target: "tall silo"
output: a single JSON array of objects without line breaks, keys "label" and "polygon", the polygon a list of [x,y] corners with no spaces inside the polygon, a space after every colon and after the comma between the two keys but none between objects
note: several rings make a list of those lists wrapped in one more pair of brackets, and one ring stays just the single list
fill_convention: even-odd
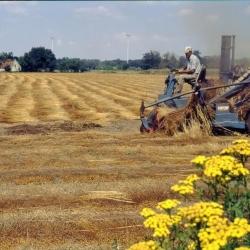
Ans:
[{"label": "tall silo", "polygon": [[233,66],[234,68],[235,50],[235,35],[224,35],[222,36],[221,45],[221,51],[220,70],[220,80],[221,78],[224,82],[228,82],[228,81],[232,72]]}]

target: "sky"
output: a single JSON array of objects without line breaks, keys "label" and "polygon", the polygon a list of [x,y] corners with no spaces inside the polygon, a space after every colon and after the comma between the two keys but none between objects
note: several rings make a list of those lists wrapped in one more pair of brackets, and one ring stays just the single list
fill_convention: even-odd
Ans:
[{"label": "sky", "polygon": [[[236,58],[245,57],[250,57],[250,34],[249,30],[250,20],[250,1],[40,1],[21,2],[9,1],[0,1],[0,8],[1,21],[0,26],[0,51],[13,52],[15,56],[20,56],[34,47],[42,46],[51,49],[52,37],[54,41],[53,51],[57,58],[70,57],[107,60],[120,58],[126,61],[128,42],[129,46],[128,55],[129,59],[141,59],[144,53],[153,50],[159,51],[162,55],[167,52],[172,52],[178,56],[183,55],[185,46],[190,46],[194,49],[200,51],[202,55],[220,55],[221,35],[236,35]],[[130,35],[129,39],[126,34]]]}]

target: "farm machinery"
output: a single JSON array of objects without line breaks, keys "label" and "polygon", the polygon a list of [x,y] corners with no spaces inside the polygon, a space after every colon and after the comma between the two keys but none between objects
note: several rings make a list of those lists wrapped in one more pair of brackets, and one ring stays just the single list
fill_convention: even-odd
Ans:
[{"label": "farm machinery", "polygon": [[[145,106],[144,101],[143,100],[140,109],[140,118],[142,123],[140,129],[141,132],[151,132],[161,130],[165,130],[170,135],[181,128],[183,123],[188,124],[189,120],[197,115],[197,107],[199,106],[211,125],[213,133],[224,133],[229,134],[235,131],[250,134],[250,70],[246,73],[234,83],[230,84],[213,84],[205,79],[205,67],[202,67],[195,81],[188,83],[192,85],[192,90],[188,92],[174,95],[174,90],[177,83],[173,72],[170,73],[166,80],[166,87],[163,94],[159,96],[157,101]],[[172,111],[164,115],[159,115],[159,110],[163,107],[171,108]],[[147,115],[145,115],[146,109],[152,107],[154,109]],[[223,90],[219,95],[217,92],[218,90]],[[201,124],[203,121],[199,120]]]},{"label": "farm machinery", "polygon": [[[161,99],[166,98],[173,97],[176,88],[177,82],[175,78],[175,69],[172,69],[165,81],[165,87],[164,92],[163,94],[158,96],[158,100],[163,100]],[[206,67],[203,65],[202,64],[195,80],[189,80],[188,83],[192,86],[192,90],[193,89],[199,85],[200,86],[206,86],[207,84],[207,80],[205,79],[206,73]],[[186,104],[187,106],[188,99],[189,98],[184,95],[182,95],[181,98],[176,98],[164,102],[167,106],[171,107],[180,108],[185,106]]]},{"label": "farm machinery", "polygon": [[[166,86],[163,94],[159,95],[157,100],[149,105],[145,105],[143,100],[140,108],[141,132],[151,132],[160,130],[164,130],[165,134],[172,135],[178,131],[184,131],[185,127],[190,126],[193,121],[198,121],[202,130],[207,127],[214,133],[224,133],[229,134],[237,131],[250,134],[250,70],[245,72],[235,66],[235,35],[223,35],[221,40],[220,77],[221,82],[216,82],[216,80],[206,80],[206,69],[202,64],[195,80],[187,82],[192,86],[192,90],[185,93],[174,93],[178,83],[175,77],[175,70],[171,71],[165,82]],[[149,107],[153,107],[152,111],[148,112]]]}]

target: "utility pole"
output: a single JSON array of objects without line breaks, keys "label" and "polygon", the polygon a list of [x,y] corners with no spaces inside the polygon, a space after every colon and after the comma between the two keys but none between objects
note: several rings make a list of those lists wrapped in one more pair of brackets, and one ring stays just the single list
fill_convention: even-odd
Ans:
[{"label": "utility pole", "polygon": [[54,52],[54,37],[51,37],[51,51]]},{"label": "utility pole", "polygon": [[126,32],[127,44],[127,58],[126,56],[127,60],[127,65],[129,61],[129,47],[130,43],[129,45],[131,35],[127,33]]}]

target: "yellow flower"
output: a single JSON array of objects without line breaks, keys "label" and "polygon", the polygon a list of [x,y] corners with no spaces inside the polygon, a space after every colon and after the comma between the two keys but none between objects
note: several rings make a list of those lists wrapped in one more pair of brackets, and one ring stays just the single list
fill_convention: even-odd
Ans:
[{"label": "yellow flower", "polygon": [[186,181],[190,183],[194,183],[196,181],[200,179],[201,178],[196,175],[196,174],[193,174],[189,175],[186,179]]},{"label": "yellow flower", "polygon": [[186,176],[188,177],[184,180],[179,181],[178,184],[175,185],[171,187],[171,190],[180,194],[184,195],[189,194],[193,194],[194,192],[194,186],[193,186],[195,182],[199,179],[201,179],[195,174],[191,174],[193,175]]},{"label": "yellow flower", "polygon": [[181,202],[175,199],[168,199],[164,201],[158,203],[157,208],[161,210],[169,210],[176,207],[177,206],[181,203]]},{"label": "yellow flower", "polygon": [[178,216],[173,216],[166,214],[156,214],[154,215],[149,217],[144,221],[144,225],[146,228],[150,228],[154,230],[153,237],[167,237],[170,233],[170,228],[174,225],[179,223],[180,219],[180,217]]},{"label": "yellow flower", "polygon": [[214,249],[218,250],[222,247],[226,245],[228,241],[232,238],[240,238],[244,236],[248,233],[250,232],[250,226],[247,221],[246,219],[238,218],[235,219],[234,222],[230,222],[227,218],[217,217],[216,218],[210,219],[208,223],[207,222],[207,227],[200,230],[198,236],[201,242],[202,249]]},{"label": "yellow flower", "polygon": [[196,157],[190,162],[197,165],[201,165],[202,166],[205,162],[207,158],[207,157],[200,155]]},{"label": "yellow flower", "polygon": [[222,207],[220,204],[213,202],[199,202],[190,206],[184,207],[178,209],[178,214],[182,219],[185,224],[186,221],[186,226],[189,227],[193,227],[200,223],[205,224],[209,223],[209,220],[216,220],[215,218],[219,217],[223,217],[222,216],[224,212]]},{"label": "yellow flower", "polygon": [[150,208],[143,208],[143,209],[140,213],[140,215],[144,217],[145,218],[147,218],[156,214],[156,212]]},{"label": "yellow flower", "polygon": [[237,157],[246,157],[246,158],[250,156],[250,142],[248,140],[242,139],[241,140],[237,140],[232,143],[232,145],[225,149],[219,154],[224,155],[231,155]]},{"label": "yellow flower", "polygon": [[232,142],[233,145],[242,144],[247,144],[250,142],[246,139],[239,139]]},{"label": "yellow flower", "polygon": [[178,185],[178,184],[173,186],[172,185],[171,190],[178,193],[182,195],[191,194],[192,194],[194,193],[194,189],[192,185]]},{"label": "yellow flower", "polygon": [[226,155],[218,155],[216,156],[208,157],[204,165],[204,170],[203,172],[206,177],[211,179],[215,179],[219,181],[220,182],[225,183],[231,181],[233,178],[245,176],[249,174],[249,170],[243,166],[244,165],[237,160],[237,159],[232,156]]},{"label": "yellow flower", "polygon": [[159,250],[161,249],[157,243],[157,242],[150,240],[151,241],[141,242],[137,243],[131,246],[128,250]]},{"label": "yellow flower", "polygon": [[[187,250],[195,250],[198,246],[198,239],[201,250],[220,250],[225,248],[230,242],[234,241],[238,244],[244,242],[244,237],[250,234],[250,225],[247,219],[243,218],[236,218],[232,221],[225,217],[223,206],[215,202],[199,202],[183,207],[179,207],[181,201],[174,199],[167,199],[158,203],[156,208],[164,211],[160,214],[149,208],[144,208],[140,214],[145,218],[144,225],[145,227],[153,230],[153,236],[157,241],[150,241],[140,242],[130,247],[129,250],[163,250],[159,245],[166,240],[176,239],[179,230],[187,231],[186,237],[190,236],[185,243]],[[192,163],[196,164],[202,172],[201,178],[204,182],[212,185],[220,183],[225,184],[232,181],[246,180],[245,176],[249,174],[249,170],[243,165],[248,156],[250,158],[250,142],[247,140],[236,140],[232,145],[225,149],[218,155],[209,157],[199,156],[192,160]],[[199,176],[194,174],[187,176],[185,180],[181,180],[176,184],[170,189],[184,195],[194,193],[195,186],[195,182],[199,180]],[[242,246],[234,249],[237,250],[250,250],[250,246]],[[174,243],[174,248],[178,249],[178,239]],[[228,185],[223,185],[224,189]]]},{"label": "yellow flower", "polygon": [[228,230],[228,235],[231,237],[236,238],[240,238],[244,236],[246,234],[250,232],[250,225],[248,223],[247,219],[241,218],[235,218],[234,222],[232,223],[231,224]]}]

